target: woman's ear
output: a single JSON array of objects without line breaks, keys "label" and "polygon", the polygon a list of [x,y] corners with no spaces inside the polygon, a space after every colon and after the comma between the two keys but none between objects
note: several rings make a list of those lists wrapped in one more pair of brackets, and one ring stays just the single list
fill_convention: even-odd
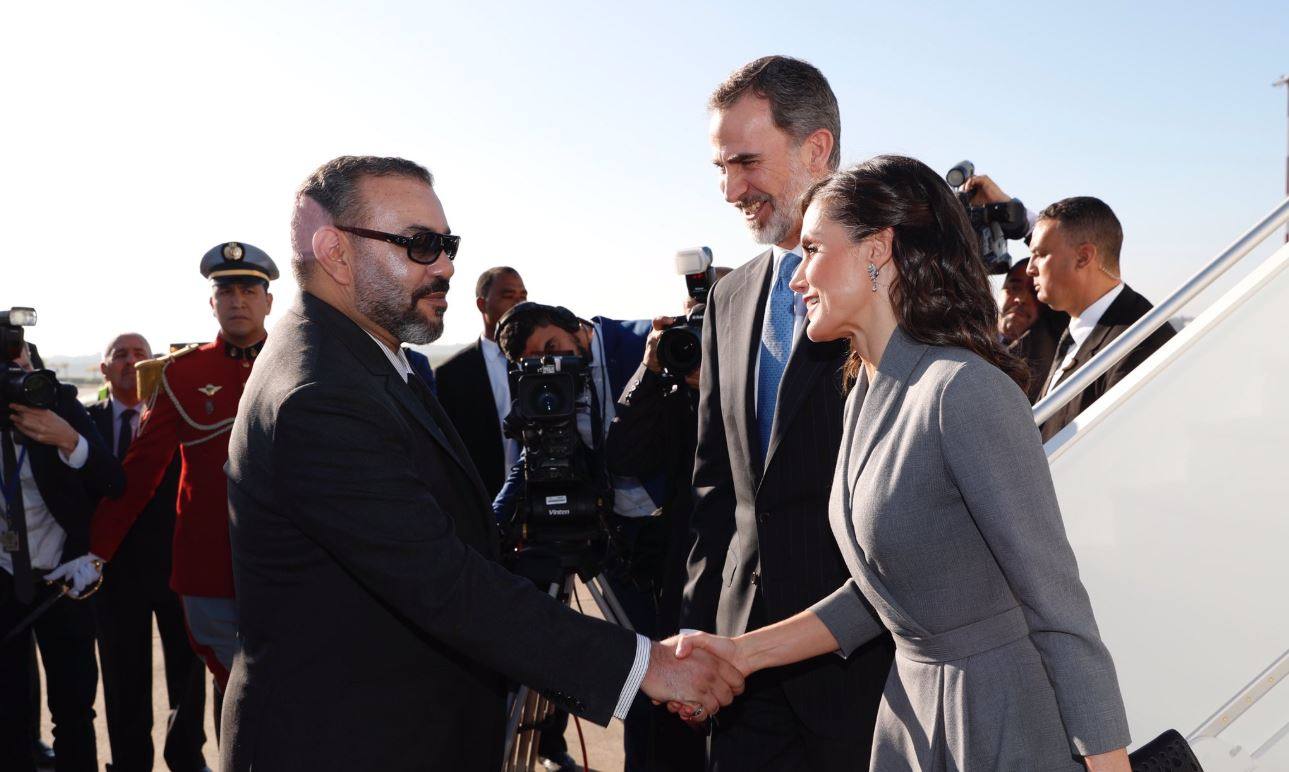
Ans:
[{"label": "woman's ear", "polygon": [[893,257],[893,228],[887,227],[871,235],[868,240],[873,250],[870,260],[879,270],[883,269]]}]

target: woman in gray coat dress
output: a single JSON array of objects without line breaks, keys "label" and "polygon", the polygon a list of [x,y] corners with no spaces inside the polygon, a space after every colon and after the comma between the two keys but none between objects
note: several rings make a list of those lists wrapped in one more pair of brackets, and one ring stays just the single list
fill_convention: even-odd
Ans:
[{"label": "woman in gray coat dress", "polygon": [[787,620],[732,639],[700,634],[682,639],[679,650],[701,647],[728,659],[746,674],[837,650],[843,657],[887,629],[898,648],[877,719],[871,770],[1127,770],[1127,724],[1111,656],[1101,640],[1063,527],[1044,452],[1022,385],[1025,366],[1003,349],[995,336],[997,311],[964,209],[938,174],[914,159],[885,155],[834,175],[807,195],[802,245],[805,256],[791,286],[806,298],[810,340],[851,339],[854,386],[848,398],[842,447],[832,489],[831,526],[854,579],[812,608]]}]

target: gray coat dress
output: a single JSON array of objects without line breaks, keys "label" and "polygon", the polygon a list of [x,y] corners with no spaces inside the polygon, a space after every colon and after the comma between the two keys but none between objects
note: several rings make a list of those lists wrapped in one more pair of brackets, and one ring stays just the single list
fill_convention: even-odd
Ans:
[{"label": "gray coat dress", "polygon": [[981,358],[962,349],[924,345],[896,329],[871,383],[863,376],[847,400],[842,446],[831,496],[831,526],[854,579],[811,608],[836,637],[844,656],[886,629],[893,634],[897,650],[878,715],[871,768],[877,770],[1082,770],[1080,757],[1126,746],[1130,738],[1113,663],[1101,639],[1065,533],[1047,463],[1026,396],[1005,374]]}]

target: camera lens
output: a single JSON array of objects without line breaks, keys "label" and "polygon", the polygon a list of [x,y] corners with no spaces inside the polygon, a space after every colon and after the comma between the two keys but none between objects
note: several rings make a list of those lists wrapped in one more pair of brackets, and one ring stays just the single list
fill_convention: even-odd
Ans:
[{"label": "camera lens", "polygon": [[697,330],[687,325],[679,325],[664,331],[658,343],[658,357],[661,365],[667,372],[677,375],[687,375],[701,364],[701,340]]},{"label": "camera lens", "polygon": [[531,403],[535,415],[544,416],[558,415],[566,411],[563,395],[561,394],[548,383],[544,383],[532,394]]},{"label": "camera lens", "polygon": [[46,372],[34,372],[25,374],[21,381],[20,390],[20,403],[33,407],[51,409],[57,405],[57,381]]}]

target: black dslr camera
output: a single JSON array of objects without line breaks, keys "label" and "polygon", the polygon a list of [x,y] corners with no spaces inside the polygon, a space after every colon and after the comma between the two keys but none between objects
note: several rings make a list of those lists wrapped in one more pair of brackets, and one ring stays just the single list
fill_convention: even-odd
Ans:
[{"label": "black dslr camera", "polygon": [[711,250],[707,247],[680,251],[676,254],[675,263],[677,272],[685,277],[688,293],[693,304],[688,314],[663,331],[658,342],[657,355],[665,376],[682,379],[697,368],[701,362],[701,332],[707,298],[715,279]]},{"label": "black dslr camera", "polygon": [[1007,240],[1023,239],[1029,228],[1025,207],[1019,199],[977,206],[970,205],[972,194],[962,189],[965,184],[974,174],[974,164],[967,159],[950,169],[945,178],[954,189],[967,212],[972,226],[979,236],[981,257],[988,274],[1005,274],[1010,270],[1012,259],[1008,251]]},{"label": "black dslr camera", "polygon": [[3,368],[0,375],[0,428],[10,428],[12,424],[7,404],[19,404],[33,408],[54,409],[58,400],[58,382],[54,373],[48,369],[28,372],[15,362],[21,356],[24,346],[24,327],[32,326],[37,322],[35,309],[24,307],[15,307],[6,311],[0,311],[0,354]]},{"label": "black dslr camera", "polygon": [[547,356],[521,359],[510,372],[510,387],[514,398],[511,412],[505,420],[505,433],[523,444],[526,497],[520,502],[512,527],[514,541],[584,542],[601,533],[609,495],[609,487],[603,475],[596,474],[590,453],[580,438],[577,425],[579,402],[589,389],[591,377],[585,360],[576,356]]}]

